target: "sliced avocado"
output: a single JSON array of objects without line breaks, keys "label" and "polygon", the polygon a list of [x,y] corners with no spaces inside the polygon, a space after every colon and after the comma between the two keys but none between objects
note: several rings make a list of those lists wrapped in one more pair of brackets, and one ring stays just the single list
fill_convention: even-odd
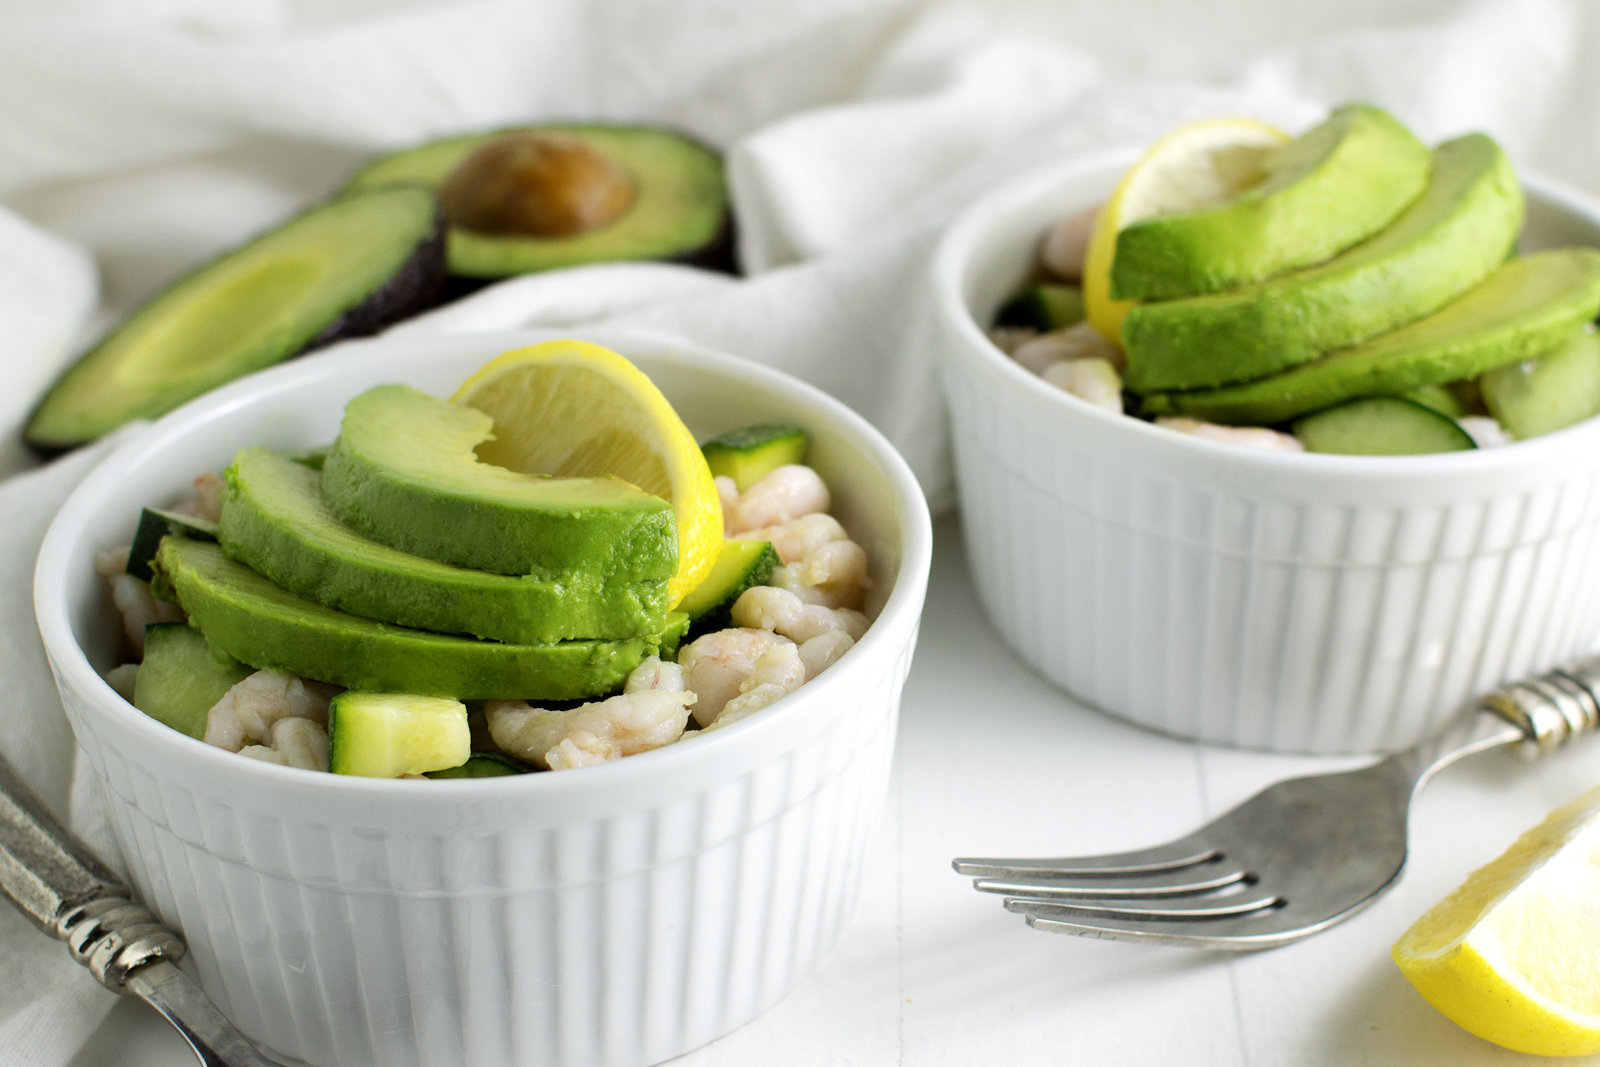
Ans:
[{"label": "sliced avocado", "polygon": [[[631,179],[633,195],[624,208],[605,224],[571,233],[545,236],[514,232],[484,232],[453,221],[448,238],[449,269],[454,275],[487,279],[590,263],[642,259],[682,261],[717,267],[728,267],[732,247],[728,192],[719,153],[680,133],[654,127],[617,125],[550,125],[480,133],[433,142],[381,158],[357,173],[346,188],[351,192],[399,184],[417,184],[441,190],[473,154],[511,138],[537,137],[575,139],[624,170]],[[505,153],[514,162],[516,152]]]},{"label": "sliced avocado", "polygon": [[1030,327],[1044,333],[1069,328],[1085,318],[1085,306],[1081,287],[1056,284],[1038,284],[1025,289],[1002,305],[996,316],[996,325]]},{"label": "sliced avocado", "polygon": [[808,437],[804,428],[789,424],[760,424],[725,433],[707,441],[701,448],[713,475],[731,477],[741,493],[781,466],[803,463],[808,446]]},{"label": "sliced avocado", "polygon": [[154,508],[144,508],[141,512],[129,553],[126,573],[147,583],[153,576],[152,564],[161,540],[168,535],[183,536],[215,541],[217,537],[216,524],[202,518]]},{"label": "sliced avocado", "polygon": [[1533,360],[1507,364],[1484,373],[1479,383],[1488,410],[1512,437],[1519,440],[1558,430],[1600,414],[1600,336],[1592,329],[1583,329],[1561,346]]},{"label": "sliced avocado", "polygon": [[135,679],[133,705],[148,715],[193,738],[203,739],[210,709],[236,684],[252,673],[251,668],[214,649],[199,630],[181,621],[148,625],[145,632],[145,654]]},{"label": "sliced avocado", "polygon": [[333,696],[329,709],[329,769],[332,773],[368,777],[395,778],[458,767],[470,758],[470,736],[465,705],[456,699],[401,693],[346,691]]},{"label": "sliced avocado", "polygon": [[704,633],[732,626],[731,611],[734,604],[747,589],[764,584],[782,562],[771,542],[739,539],[726,539],[716,561],[707,577],[679,603],[678,610],[688,615],[690,640]]},{"label": "sliced avocado", "polygon": [[1297,419],[1292,428],[1294,435],[1309,452],[1383,456],[1426,454],[1475,449],[1473,438],[1451,418],[1425,405],[1397,396],[1377,396],[1350,401]]},{"label": "sliced avocado", "polygon": [[479,778],[516,775],[530,773],[532,769],[502,754],[489,752],[476,752],[460,766],[441,770],[426,772],[426,777],[434,779]]},{"label": "sliced avocado", "polygon": [[1422,385],[1457,381],[1495,367],[1535,357],[1559,345],[1600,312],[1600,250],[1567,247],[1507,261],[1478,286],[1426,319],[1271,377],[1217,389],[1156,394],[1143,398],[1142,415],[1184,414],[1221,423],[1250,425],[1273,424],[1356,397],[1401,394]]},{"label": "sliced avocado", "polygon": [[228,558],[219,545],[168,537],[157,554],[158,582],[174,597],[213,646],[256,668],[272,668],[354,689],[473,699],[588,699],[617,690],[636,666],[651,654],[671,658],[687,625],[687,616],[672,612],[659,632],[619,641],[578,640],[544,644],[507,644],[407,629],[341,612],[291,594],[241,563]]},{"label": "sliced avocado", "polygon": [[1390,114],[1369,105],[1353,104],[1335,110],[1327,120],[1272,154],[1264,181],[1226,203],[1206,210],[1157,216],[1137,221],[1118,232],[1111,277],[1111,294],[1118,299],[1160,300],[1229,290],[1320,263],[1381,231],[1425,190],[1432,163],[1430,151]]},{"label": "sliced avocado", "polygon": [[1262,378],[1416,321],[1465,292],[1505,260],[1521,228],[1524,200],[1508,159],[1491,139],[1477,133],[1442,144],[1435,153],[1432,178],[1425,193],[1386,230],[1322,265],[1228,292],[1134,306],[1124,321],[1122,333],[1128,355],[1127,384],[1135,392],[1201,388]]},{"label": "sliced avocado", "polygon": [[677,571],[676,523],[669,503],[617,478],[561,478],[516,472],[479,461],[474,448],[492,437],[492,417],[475,409],[436,398],[408,386],[387,385],[375,387],[347,403],[339,438],[324,464],[321,490],[335,516],[374,540],[424,558],[499,574],[530,575],[555,581],[580,573],[600,581],[667,579]]},{"label": "sliced avocado", "polygon": [[81,357],[53,385],[30,416],[24,434],[31,445],[59,450],[89,441],[133,419],[156,417],[215,387],[337,339],[370,334],[433,303],[443,291],[443,223],[432,194],[415,188],[390,190],[341,199],[316,208],[197,269],[155,297]]},{"label": "sliced avocado", "polygon": [[1400,394],[1406,399],[1429,408],[1453,420],[1473,414],[1465,402],[1446,384],[1427,384]]},{"label": "sliced avocado", "polygon": [[219,535],[224,551],[291,592],[350,613],[423,630],[464,634],[511,643],[537,644],[574,638],[625,638],[662,630],[669,602],[666,581],[607,581],[586,571],[555,580],[490,573],[427,560],[369,539],[339,521],[321,495],[319,473],[289,458],[255,446],[240,451],[228,469]]}]

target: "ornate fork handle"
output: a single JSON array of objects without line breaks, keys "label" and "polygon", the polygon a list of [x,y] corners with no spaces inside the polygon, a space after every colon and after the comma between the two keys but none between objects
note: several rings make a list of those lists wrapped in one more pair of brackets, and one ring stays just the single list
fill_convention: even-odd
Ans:
[{"label": "ornate fork handle", "polygon": [[1562,746],[1578,736],[1600,728],[1600,654],[1555,669],[1542,675],[1507,686],[1488,695],[1482,701],[1482,705],[1523,730],[1524,738],[1523,751],[1530,755],[1537,755]]}]

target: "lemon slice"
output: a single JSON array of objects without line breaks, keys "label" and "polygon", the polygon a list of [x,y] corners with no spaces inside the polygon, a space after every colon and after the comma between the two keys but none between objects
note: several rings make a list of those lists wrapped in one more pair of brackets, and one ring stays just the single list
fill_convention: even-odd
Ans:
[{"label": "lemon slice", "polygon": [[1421,917],[1395,944],[1392,955],[1407,979],[1440,1011],[1474,1034],[1507,1048],[1540,1055],[1581,1055],[1600,1052],[1600,788],[1555,811]]},{"label": "lemon slice", "polygon": [[493,418],[495,438],[478,448],[481,460],[517,471],[575,477],[613,475],[666,499],[673,507],[678,536],[678,569],[667,585],[674,604],[703,579],[715,563],[724,535],[720,500],[708,466],[691,432],[649,378],[621,355],[600,346],[576,340],[556,340],[502,354],[465,380],[452,399],[486,412]]},{"label": "lemon slice", "polygon": [[1194,211],[1223,204],[1264,180],[1271,153],[1289,140],[1288,134],[1252,119],[1228,118],[1202,121],[1180,127],[1156,142],[1124,176],[1097,216],[1086,253],[1082,288],[1087,318],[1104,337],[1121,344],[1121,322],[1135,301],[1112,299],[1109,288],[1118,232],[1135,221],[1164,214]]}]

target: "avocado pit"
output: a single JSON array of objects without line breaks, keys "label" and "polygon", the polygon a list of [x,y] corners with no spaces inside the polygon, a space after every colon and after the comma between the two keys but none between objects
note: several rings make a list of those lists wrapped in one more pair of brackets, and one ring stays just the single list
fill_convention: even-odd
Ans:
[{"label": "avocado pit", "polygon": [[554,132],[518,131],[492,139],[468,155],[448,176],[439,191],[443,211],[452,225],[481,233],[551,238],[569,237],[606,226],[626,212],[636,199],[637,187],[629,171],[610,156],[580,138]]}]

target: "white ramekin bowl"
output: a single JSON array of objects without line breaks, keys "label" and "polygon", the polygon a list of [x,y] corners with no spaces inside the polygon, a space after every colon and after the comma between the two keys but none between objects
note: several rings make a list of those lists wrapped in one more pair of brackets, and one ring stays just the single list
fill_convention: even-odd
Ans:
[{"label": "white ramekin bowl", "polygon": [[[1174,735],[1247,747],[1315,754],[1378,750],[1409,744],[1434,730],[1477,692],[1594,647],[1600,634],[1600,419],[1515,445],[1460,454],[1383,458],[1270,453],[1203,440],[1093,408],[1027,372],[987,341],[984,326],[1025,277],[1042,234],[1061,216],[1104,199],[1134,155],[1089,157],[1021,177],[970,206],[943,238],[930,274],[943,384],[949,405],[966,546],[981,602],[1005,641],[1029,665],[1075,696],[1111,714]],[[1600,245],[1600,208],[1546,181],[1529,181],[1525,250],[1568,244]]]},{"label": "white ramekin bowl", "polygon": [[698,435],[761,421],[797,421],[813,431],[812,460],[834,490],[834,512],[873,556],[876,618],[863,640],[821,678],[748,721],[681,745],[582,770],[473,781],[397,782],[310,774],[239,758],[169,730],[119,699],[97,673],[113,664],[116,624],[91,565],[95,550],[129,540],[140,506],[173,501],[197,472],[221,468],[241,445],[301,447],[333,439],[345,400],[376,382],[404,381],[443,396],[497,353],[556,336],[546,333],[417,336],[353,343],[234,384],[172,413],[108,459],[68,500],[43,542],[35,584],[39,625],[69,718],[106,799],[134,888],[149,906],[184,932],[200,982],[244,1032],[277,1054],[326,1067],[338,1065],[633,1065],[657,1062],[712,1040],[750,1019],[791,990],[835,942],[856,898],[866,850],[888,780],[901,689],[913,649],[932,551],[928,511],[910,470],[881,436],[843,405],[798,381],[754,364],[641,335],[588,331],[581,336],[623,352],[653,377]]}]

